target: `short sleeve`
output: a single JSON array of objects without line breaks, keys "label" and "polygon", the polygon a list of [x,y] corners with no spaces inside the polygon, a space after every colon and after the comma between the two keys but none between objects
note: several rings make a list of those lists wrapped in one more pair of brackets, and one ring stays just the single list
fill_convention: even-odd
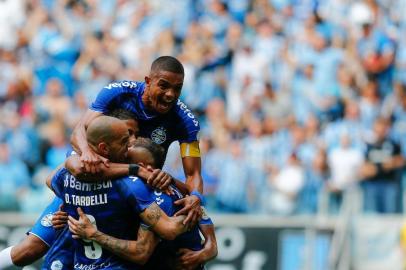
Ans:
[{"label": "short sleeve", "polygon": [[179,134],[178,139],[179,143],[184,143],[184,142],[188,143],[196,141],[198,141],[198,135],[200,130],[200,126],[199,122],[192,112],[182,101],[178,100],[177,104],[176,105],[176,112],[179,118],[178,130]]},{"label": "short sleeve", "polygon": [[105,114],[109,112],[109,109],[113,103],[116,98],[123,92],[123,88],[122,88],[120,83],[111,83],[102,89],[97,96],[95,100],[90,106],[91,110]]},{"label": "short sleeve", "polygon": [[60,168],[52,178],[51,183],[51,187],[57,197],[62,198],[63,196],[63,192],[64,178],[67,172],[66,168]]},{"label": "short sleeve", "polygon": [[141,213],[153,203],[156,201],[153,194],[153,189],[148,186],[142,180],[137,177],[128,177],[125,179],[123,179],[122,192],[126,199],[129,204],[136,212]]},{"label": "short sleeve", "polygon": [[131,81],[123,81],[119,82],[113,82],[106,86],[100,91],[95,100],[90,106],[91,110],[105,114],[109,112],[113,108],[117,105],[120,107],[116,102],[119,103],[120,98],[124,98],[128,94],[133,93],[131,94],[137,93],[143,88],[144,84],[139,82]]},{"label": "short sleeve", "polygon": [[202,206],[201,206],[203,214],[202,213],[202,217],[200,221],[199,220],[199,225],[213,225],[213,223],[211,219],[207,214],[207,213],[206,209]]},{"label": "short sleeve", "polygon": [[65,157],[67,158],[73,155],[77,155],[77,154],[71,146],[69,146],[69,150],[66,152]]}]

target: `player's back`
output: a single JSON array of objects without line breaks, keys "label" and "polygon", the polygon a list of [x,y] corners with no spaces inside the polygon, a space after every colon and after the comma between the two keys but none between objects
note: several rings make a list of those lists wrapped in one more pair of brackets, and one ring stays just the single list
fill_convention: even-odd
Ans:
[{"label": "player's back", "polygon": [[[63,168],[56,175],[52,181],[52,186],[56,194],[64,200],[64,210],[71,216],[78,219],[77,208],[80,207],[89,218],[97,227],[102,232],[120,239],[136,239],[137,228],[139,224],[139,220],[138,216],[140,209],[136,198],[130,194],[131,179],[127,178],[111,181],[106,181],[95,183],[87,183],[76,180],[67,170]],[[138,269],[137,265],[125,261],[121,259],[107,250],[101,248],[97,243],[86,240],[74,240],[73,243],[75,249],[74,262],[74,269]]]}]

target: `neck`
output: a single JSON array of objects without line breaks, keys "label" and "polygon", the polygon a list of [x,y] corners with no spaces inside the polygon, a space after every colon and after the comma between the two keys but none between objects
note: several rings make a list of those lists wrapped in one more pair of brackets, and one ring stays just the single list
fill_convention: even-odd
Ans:
[{"label": "neck", "polygon": [[149,98],[149,97],[146,91],[144,91],[143,96],[142,94],[141,100],[143,104],[145,107],[146,108],[151,111],[153,111],[153,110],[150,105]]}]

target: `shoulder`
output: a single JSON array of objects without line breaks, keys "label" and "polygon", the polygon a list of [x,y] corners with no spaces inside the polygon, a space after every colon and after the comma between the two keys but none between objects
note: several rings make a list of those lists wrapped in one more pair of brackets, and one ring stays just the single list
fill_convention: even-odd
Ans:
[{"label": "shoulder", "polygon": [[69,171],[64,167],[63,167],[58,170],[57,171],[54,176],[53,178],[59,178],[66,175],[67,174],[69,174]]},{"label": "shoulder", "polygon": [[145,84],[144,82],[132,81],[125,80],[123,81],[113,82],[107,85],[102,89],[105,90],[115,90],[116,92],[129,93],[139,93],[143,91],[145,86]]},{"label": "shoulder", "polygon": [[122,191],[128,195],[143,196],[147,194],[151,194],[153,191],[146,183],[139,178],[135,176],[129,176],[121,178],[115,181],[117,185]]},{"label": "shoulder", "polygon": [[186,104],[179,99],[178,99],[176,104],[174,107],[173,111],[179,119],[180,123],[187,127],[189,129],[191,129],[200,130],[200,126],[198,121],[192,111],[188,108]]}]

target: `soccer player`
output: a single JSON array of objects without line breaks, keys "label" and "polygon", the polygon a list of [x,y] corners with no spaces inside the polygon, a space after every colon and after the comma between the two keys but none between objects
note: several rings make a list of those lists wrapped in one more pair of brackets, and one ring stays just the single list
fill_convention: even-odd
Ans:
[{"label": "soccer player", "polygon": [[[141,180],[136,181],[130,177],[126,177],[113,181],[105,181],[94,183],[79,182],[65,168],[61,168],[51,180],[51,186],[57,196],[64,200],[64,208],[70,216],[77,216],[76,211],[78,207],[82,208],[90,220],[106,233],[118,238],[129,240],[135,240],[137,236],[135,229],[140,221],[138,217],[164,239],[173,239],[181,233],[186,231],[187,227],[182,223],[187,216],[181,216],[169,218],[158,206],[155,202],[152,189],[148,189],[146,185],[140,185]],[[86,132],[90,147],[98,154],[114,162],[125,162],[128,150],[129,133],[126,124],[115,118],[103,116],[95,119],[91,122]],[[138,269],[138,265],[125,261],[114,255],[108,250],[102,249],[97,243],[87,240],[78,240],[73,242],[75,249],[74,269]],[[77,210],[82,216],[81,208]]]},{"label": "soccer player", "polygon": [[[12,246],[0,251],[0,269],[15,266],[23,267],[31,264],[45,255],[57,238],[61,237],[58,232],[52,228],[52,217],[59,212],[58,209],[63,202],[60,198],[55,197],[42,213],[31,230],[27,234],[23,241],[16,245]],[[130,144],[134,142],[136,136],[139,132],[138,123],[135,119],[135,117],[131,112],[121,109],[118,109],[111,111],[110,116],[123,120],[127,125],[130,136]],[[109,174],[105,172],[105,179],[114,178],[128,174],[129,172],[128,165],[114,167],[109,170]],[[147,178],[152,175],[141,168],[141,170],[138,175]],[[49,175],[47,181],[57,172],[59,168],[57,168]]]},{"label": "soccer player", "polygon": [[[203,269],[203,264],[212,259],[217,255],[217,246],[214,231],[214,227],[212,221],[207,215],[203,215],[203,218],[200,223],[200,228],[205,238],[205,243],[202,247],[202,240],[199,233],[199,228],[196,226],[189,231],[179,236],[173,241],[162,241],[147,264],[142,269],[172,269],[176,264],[183,269]],[[98,231],[86,216],[80,213],[80,220],[69,217],[69,226],[74,236],[94,241],[103,247],[111,251],[121,257],[128,260],[134,260],[139,252],[136,241],[131,241],[119,239]],[[133,146],[129,150],[129,160],[142,166],[150,166],[153,168],[162,168],[164,161],[164,149],[150,140],[143,138],[138,138]],[[154,197],[156,202],[159,206],[168,216],[172,216],[176,212],[178,207],[173,202],[184,197],[176,187],[172,184],[173,191],[173,195],[169,195],[157,190],[153,191]],[[138,179],[134,181],[142,188],[152,189]],[[176,185],[187,192],[187,188],[183,186],[183,183],[177,182]],[[158,240],[143,240],[152,243],[157,243]],[[176,252],[181,252],[178,262]],[[147,247],[153,249],[152,244]],[[146,253],[150,254],[151,250]]]},{"label": "soccer player", "polygon": [[[203,202],[203,183],[201,175],[201,161],[197,135],[200,129],[198,121],[184,103],[179,100],[184,78],[184,70],[182,65],[176,58],[169,56],[163,56],[158,58],[152,63],[149,75],[145,77],[145,82],[127,81],[112,83],[103,88],[73,131],[71,139],[72,144],[81,157],[82,165],[87,173],[96,173],[99,169],[99,164],[103,163],[108,167],[108,160],[95,153],[89,146],[86,140],[86,130],[91,120],[118,108],[122,108],[130,111],[135,115],[139,124],[140,136],[151,138],[154,142],[163,146],[167,150],[172,141],[178,141],[180,145],[182,161],[186,177],[186,185],[191,195],[177,202],[184,206],[177,214],[183,214],[188,213],[185,223],[190,221],[197,222],[200,212],[200,206]],[[165,181],[165,174],[153,175],[147,182],[155,187],[165,188],[169,183]]]}]

